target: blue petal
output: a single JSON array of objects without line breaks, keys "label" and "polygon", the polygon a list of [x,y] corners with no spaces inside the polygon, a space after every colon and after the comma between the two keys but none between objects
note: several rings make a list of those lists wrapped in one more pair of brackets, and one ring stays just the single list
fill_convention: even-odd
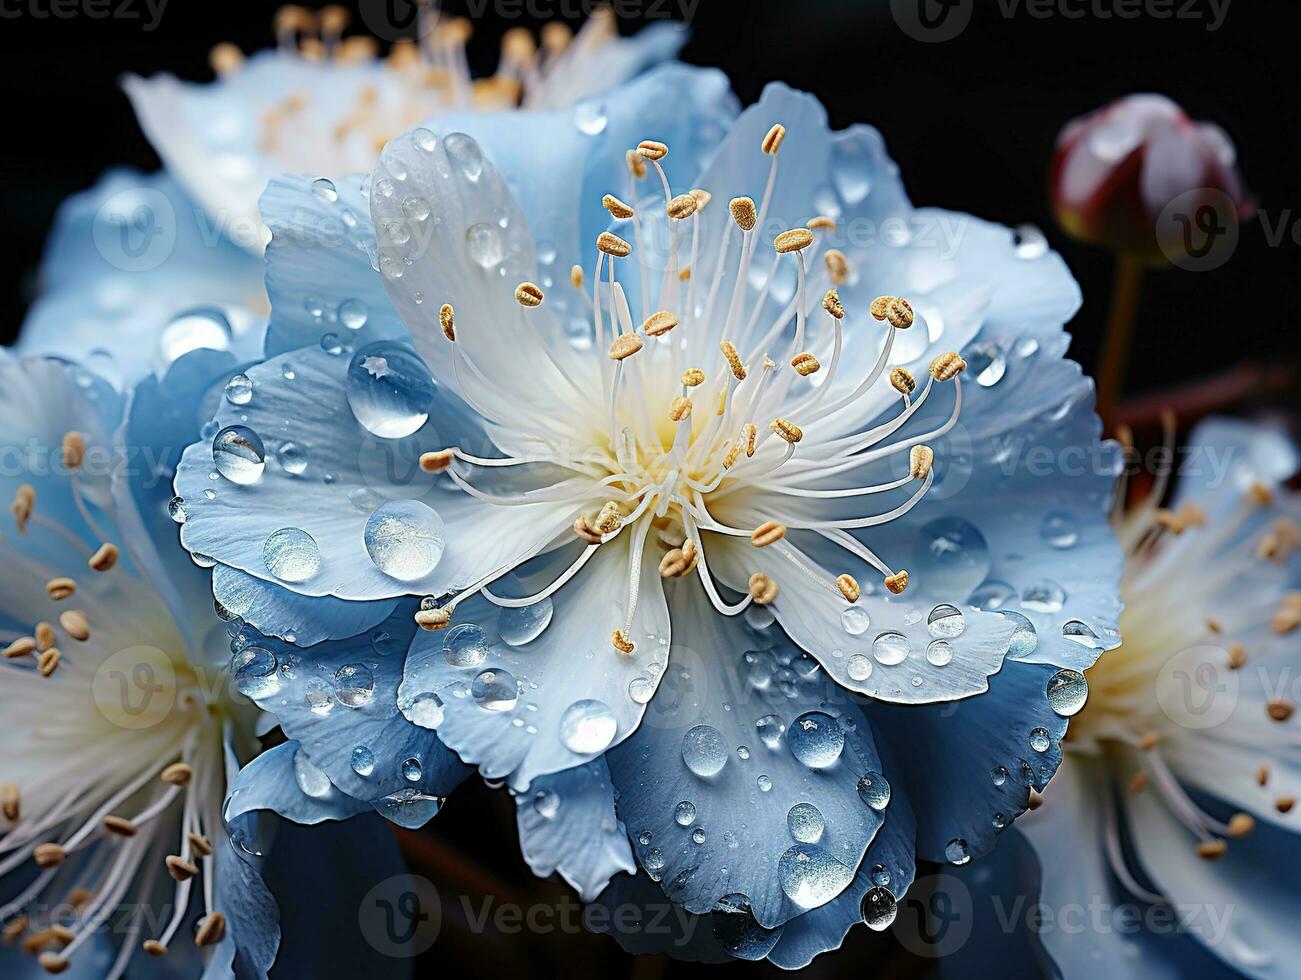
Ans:
[{"label": "blue petal", "polygon": [[212,571],[212,594],[229,614],[240,618],[263,634],[287,640],[299,646],[312,646],[323,641],[345,639],[366,631],[384,621],[395,610],[397,599],[366,602],[347,601],[330,596],[304,596],[226,565],[217,565]]},{"label": "blue petal", "polygon": [[545,877],[557,872],[577,890],[584,901],[591,901],[619,872],[635,872],[636,868],[624,827],[615,817],[614,798],[607,765],[602,758],[578,767],[535,779],[527,792],[516,795],[517,819],[523,856],[535,874]]},{"label": "blue petal", "polygon": [[298,824],[310,825],[329,820],[342,820],[369,810],[369,805],[353,798],[335,788],[324,773],[302,753],[297,742],[288,741],[262,753],[241,769],[228,791],[223,818],[229,823],[244,814],[259,811],[272,811]]}]

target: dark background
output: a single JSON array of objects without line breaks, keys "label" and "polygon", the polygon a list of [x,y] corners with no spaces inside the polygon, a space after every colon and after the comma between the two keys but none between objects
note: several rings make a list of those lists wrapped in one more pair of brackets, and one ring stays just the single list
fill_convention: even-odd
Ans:
[{"label": "dark background", "polygon": [[[1046,172],[1056,134],[1065,121],[1131,91],[1163,91],[1195,117],[1220,123],[1237,143],[1242,171],[1272,229],[1287,225],[1281,244],[1271,245],[1261,220],[1246,224],[1233,259],[1214,272],[1159,271],[1147,277],[1127,384],[1132,419],[1151,421],[1143,406],[1177,399],[1193,408],[1251,412],[1296,402],[1296,384],[1286,376],[1249,381],[1245,391],[1199,386],[1193,396],[1169,390],[1249,362],[1284,369],[1295,362],[1298,248],[1292,235],[1301,219],[1297,36],[1301,4],[1232,0],[1219,31],[1207,31],[1208,0],[1190,0],[1202,20],[1100,17],[1116,0],[1065,0],[1084,17],[1037,19],[1024,11],[1005,17],[1010,0],[975,0],[975,17],[960,38],[941,44],[918,43],[897,28],[887,0],[699,0],[685,60],[725,69],[743,103],[754,101],[766,80],[778,78],[818,94],[837,127],[864,120],[882,128],[915,202],[965,211],[1008,224],[1033,222],[1045,230],[1084,288],[1085,304],[1073,323],[1073,356],[1093,371],[1110,294],[1112,256],[1066,239],[1053,223],[1046,196]],[[270,44],[273,4],[171,0],[154,31],[142,31],[141,0],[133,0],[136,18],[50,17],[48,0],[0,0],[0,79],[7,94],[4,149],[0,151],[0,200],[8,258],[0,272],[0,341],[14,337],[30,299],[45,235],[58,203],[112,165],[159,166],[116,83],[120,73],[170,71],[191,79],[208,79],[207,54],[214,42],[232,40],[247,52]],[[505,795],[465,785],[427,835],[404,835],[412,861],[440,884],[471,894],[561,895],[561,886],[534,881],[522,864]],[[686,969],[659,959],[630,960],[602,937],[499,936],[486,943],[465,931],[445,913],[444,935],[426,958],[430,970],[650,977]],[[932,964],[909,956],[889,939],[856,928],[841,955],[817,960],[810,973],[920,975]],[[469,53],[475,67],[492,68],[500,30],[535,18],[479,20]],[[581,12],[583,0],[534,0],[536,9]],[[641,9],[683,11],[682,0],[646,0]],[[724,969],[732,976],[761,969],[737,964]]]}]

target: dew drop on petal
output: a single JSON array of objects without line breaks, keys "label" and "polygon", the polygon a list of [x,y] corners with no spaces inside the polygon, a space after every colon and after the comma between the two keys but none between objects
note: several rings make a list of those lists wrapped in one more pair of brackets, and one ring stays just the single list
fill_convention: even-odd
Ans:
[{"label": "dew drop on petal", "polygon": [[471,683],[471,696],[478,705],[486,710],[495,711],[508,711],[514,708],[518,700],[518,685],[514,676],[507,671],[499,669],[489,669],[478,674]]},{"label": "dew drop on petal", "polygon": [[271,574],[282,581],[295,583],[306,581],[315,575],[320,567],[321,557],[319,549],[313,537],[302,529],[290,527],[277,530],[268,535],[263,544],[262,555],[264,565]]},{"label": "dew drop on petal", "polygon": [[474,263],[484,269],[492,269],[498,266],[506,256],[506,245],[500,230],[496,226],[486,223],[480,223],[469,226],[465,232],[467,253]]},{"label": "dew drop on petal", "polygon": [[782,928],[765,929],[753,916],[750,899],[742,893],[732,893],[721,898],[709,915],[711,931],[721,947],[735,958],[750,961],[759,961],[764,959],[781,938]]},{"label": "dew drop on petal", "polygon": [[795,757],[803,764],[813,769],[822,769],[834,764],[839,758],[843,749],[845,738],[844,730],[836,719],[821,711],[811,711],[798,716],[787,731],[787,743]]},{"label": "dew drop on petal", "polygon": [[773,785],[770,777],[765,774],[762,774],[756,778],[756,785],[760,791],[766,793],[771,791]]},{"label": "dew drop on petal", "polygon": [[871,660],[862,654],[854,654],[846,662],[846,671],[850,679],[859,682],[865,681],[872,675],[873,667]]},{"label": "dew drop on petal", "polygon": [[445,541],[443,520],[436,511],[418,500],[389,500],[372,511],[366,522],[363,537],[366,549],[372,561],[381,572],[401,581],[415,581],[430,573],[442,557]]},{"label": "dew drop on petal", "polygon": [[188,516],[183,498],[179,496],[175,496],[168,502],[168,513],[170,518],[177,524],[182,525],[186,523]]},{"label": "dew drop on petal", "polygon": [[971,858],[966,840],[959,837],[950,840],[945,847],[945,854],[946,860],[955,865],[963,865],[969,862]]},{"label": "dew drop on petal", "polygon": [[965,628],[965,618],[962,612],[951,604],[941,604],[934,607],[929,614],[927,620],[928,630],[933,637],[942,638],[953,638],[961,635]]},{"label": "dew drop on petal", "polygon": [[345,382],[345,392],[350,407],[358,423],[375,436],[396,439],[411,435],[425,424],[436,391],[427,365],[409,346],[390,340],[381,340],[360,347],[351,358]]},{"label": "dew drop on petal", "polygon": [[886,887],[878,884],[866,892],[861,903],[860,910],[864,922],[871,930],[880,932],[890,927],[895,920],[897,912],[897,902],[894,896]]},{"label": "dew drop on petal", "polygon": [[536,639],[550,624],[554,610],[554,604],[549,596],[527,606],[503,608],[499,614],[498,625],[498,633],[502,641],[513,647],[522,646]]},{"label": "dew drop on petal", "polygon": [[484,630],[476,624],[464,623],[455,625],[445,633],[442,646],[442,651],[445,661],[452,667],[473,668],[482,665],[486,660],[489,650],[489,644]]},{"label": "dew drop on petal", "polygon": [[756,731],[762,743],[770,750],[776,750],[781,747],[783,735],[787,729],[782,718],[775,714],[769,713],[756,720],[755,725]]},{"label": "dew drop on petal", "polygon": [[653,697],[656,689],[656,685],[653,679],[644,675],[639,675],[630,681],[628,687],[628,693],[631,700],[638,704],[648,704]]},{"label": "dew drop on petal", "polygon": [[330,795],[332,786],[326,774],[308,758],[300,747],[295,752],[293,760],[295,779],[300,790],[307,796],[318,799]]},{"label": "dew drop on petal", "polygon": [[870,876],[874,885],[881,886],[886,886],[890,884],[891,880],[891,874],[889,870],[885,865],[879,863],[873,865],[870,871]]},{"label": "dew drop on petal", "polygon": [[1037,647],[1037,632],[1032,622],[1022,614],[1008,610],[999,613],[1006,619],[1013,623],[1014,629],[1009,645],[1007,655],[1014,659],[1024,658],[1034,652]]},{"label": "dew drop on petal", "polygon": [[1069,669],[1060,669],[1049,680],[1045,692],[1050,707],[1058,716],[1072,717],[1081,710],[1087,700],[1088,692],[1087,682],[1080,672]]},{"label": "dew drop on petal", "polygon": [[792,806],[787,815],[787,824],[788,830],[794,840],[806,843],[817,843],[821,838],[825,829],[825,823],[822,814],[812,803],[802,802]]},{"label": "dew drop on petal", "polygon": [[975,377],[977,384],[983,387],[992,387],[1002,380],[1006,372],[1007,362],[1005,351],[997,344],[992,342],[980,342],[970,345],[963,353],[964,358],[968,363],[967,374]]},{"label": "dew drop on petal", "polygon": [[371,749],[363,745],[358,745],[352,751],[350,763],[352,770],[359,776],[366,777],[372,774],[375,764],[375,758]]},{"label": "dew drop on petal", "polygon": [[882,774],[875,772],[867,772],[860,777],[857,784],[857,790],[861,800],[873,810],[878,812],[882,811],[888,806],[891,795],[891,790],[888,782]]},{"label": "dew drop on petal", "polygon": [[338,195],[336,186],[332,181],[326,178],[318,178],[312,182],[311,189],[314,195],[320,199],[328,203],[335,203],[338,199]]},{"label": "dew drop on petal", "polygon": [[852,880],[853,872],[817,845],[799,842],[782,854],[778,866],[778,876],[782,889],[790,900],[803,909],[817,908],[828,903],[843,891]]},{"label": "dew drop on petal", "polygon": [[1005,582],[994,580],[989,580],[979,586],[973,591],[968,599],[968,604],[985,611],[993,611],[998,610],[1007,602],[1015,598],[1016,592],[1012,586]]},{"label": "dew drop on petal", "polygon": [[365,303],[357,299],[348,299],[339,304],[337,313],[339,321],[348,329],[357,330],[364,326],[369,320],[369,311]]},{"label": "dew drop on petal", "polygon": [[335,697],[338,702],[349,707],[361,707],[373,701],[375,691],[375,682],[372,670],[364,664],[354,663],[340,667],[335,673]]},{"label": "dew drop on petal", "polygon": [[683,800],[676,805],[674,816],[677,823],[681,826],[689,826],[695,821],[697,813],[697,809],[693,802]]},{"label": "dew drop on petal", "polygon": [[416,782],[420,780],[423,774],[423,770],[419,759],[412,757],[403,761],[401,765],[401,772],[404,778],[410,782]]},{"label": "dew drop on petal", "polygon": [[991,772],[991,779],[995,787],[1001,787],[1005,784],[1008,777],[1008,773],[1005,767],[1000,766],[995,768]]},{"label": "dew drop on petal", "polygon": [[991,561],[988,545],[983,535],[969,522],[957,517],[944,517],[932,521],[920,528],[911,572],[918,586],[922,586],[931,594],[941,593],[953,596],[969,595],[988,576]]},{"label": "dew drop on petal", "polygon": [[441,724],[444,716],[444,702],[435,692],[427,691],[418,693],[413,696],[404,696],[399,698],[398,706],[402,713],[410,722],[425,729],[434,730]]},{"label": "dew drop on petal", "polygon": [[613,741],[617,731],[617,722],[611,709],[604,702],[594,699],[582,699],[571,704],[562,715],[560,723],[560,737],[563,745],[575,754],[585,755],[603,752]]},{"label": "dew drop on petal", "polygon": [[1045,752],[1050,748],[1051,742],[1050,734],[1046,728],[1038,727],[1031,731],[1029,739],[1030,747],[1035,751],[1041,753]]},{"label": "dew drop on petal", "polygon": [[198,349],[229,350],[232,333],[231,324],[223,311],[215,307],[200,307],[180,313],[165,326],[159,336],[162,363],[169,365],[185,354]]},{"label": "dew drop on petal", "polygon": [[911,650],[911,644],[906,636],[898,632],[890,631],[879,634],[873,642],[872,652],[876,660],[883,665],[890,666],[902,663],[907,657]]},{"label": "dew drop on petal", "polygon": [[302,475],[306,470],[308,462],[306,454],[297,444],[291,441],[287,441],[280,446],[276,453],[277,462],[285,472],[291,475]]},{"label": "dew drop on petal", "polygon": [[1068,549],[1074,546],[1079,538],[1078,525],[1073,516],[1064,512],[1059,511],[1046,514],[1041,526],[1040,533],[1044,541],[1056,548],[1063,549]]},{"label": "dew drop on petal", "polygon": [[953,645],[946,639],[937,639],[930,642],[927,647],[926,654],[927,661],[933,666],[940,667],[948,665],[953,660]]},{"label": "dew drop on petal", "polygon": [[278,693],[280,686],[275,655],[269,650],[259,647],[246,647],[232,657],[230,670],[235,687],[244,696],[254,700],[268,698]]},{"label": "dew drop on petal", "polygon": [[233,376],[227,383],[224,390],[224,397],[230,404],[238,406],[246,405],[251,401],[253,393],[253,383],[247,374],[240,373]]},{"label": "dew drop on petal", "polygon": [[574,122],[579,131],[586,135],[598,135],[606,129],[608,120],[603,102],[599,99],[589,98],[578,103],[574,109]]},{"label": "dew drop on petal", "polygon": [[532,801],[532,805],[536,814],[543,819],[550,821],[554,819],[558,813],[561,802],[559,795],[555,791],[548,789],[543,789],[534,794]]},{"label": "dew drop on petal", "polygon": [[857,606],[852,606],[841,613],[841,624],[846,633],[855,636],[863,634],[870,626],[871,621],[868,613],[863,609]]},{"label": "dew drop on petal", "polygon": [[682,751],[682,758],[688,769],[696,775],[705,778],[714,776],[723,769],[727,762],[729,753],[727,744],[722,734],[716,729],[707,725],[696,725],[683,736]]},{"label": "dew drop on petal", "polygon": [[463,178],[475,183],[481,176],[484,162],[480,147],[474,139],[463,133],[452,133],[445,136],[443,141],[444,149],[449,159]]},{"label": "dew drop on petal", "polygon": [[240,425],[231,425],[220,430],[212,441],[212,456],[218,473],[235,484],[248,485],[256,482],[262,475],[265,465],[265,451],[261,438],[250,428]]},{"label": "dew drop on petal", "polygon": [[1043,579],[1025,588],[1022,593],[1021,603],[1024,608],[1039,612],[1050,613],[1060,611],[1064,604],[1066,596],[1063,587],[1051,579]]}]

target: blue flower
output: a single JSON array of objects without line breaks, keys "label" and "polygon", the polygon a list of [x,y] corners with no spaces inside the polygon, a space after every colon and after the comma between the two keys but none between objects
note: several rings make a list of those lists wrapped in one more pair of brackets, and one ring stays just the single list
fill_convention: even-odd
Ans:
[{"label": "blue flower", "polygon": [[[673,902],[692,931],[679,956],[764,959],[792,969],[837,946],[855,921],[886,928],[919,860],[962,863],[987,850],[1061,761],[1058,742],[1087,693],[1080,671],[1115,642],[1120,555],[1106,517],[1120,453],[1100,440],[1090,384],[1064,356],[1078,289],[1039,235],[911,205],[875,129],[831,132],[816,100],[776,84],[734,122],[725,89],[671,68],[611,96],[606,127],[589,134],[567,115],[539,114],[466,133],[419,129],[389,142],[371,179],[278,178],[263,198],[272,311],[267,362],[249,370],[177,471],[184,547],[215,559],[217,599],[259,631],[294,679],[260,701],[340,790],[374,802],[407,773],[413,795],[434,797],[461,776],[446,750],[516,794],[524,855],[539,874],[557,870],[586,897],[619,905]],[[659,948],[650,930],[617,938],[634,949]]]},{"label": "blue flower", "polygon": [[[1284,436],[1266,427],[1218,418],[1193,431],[1170,508],[1161,508],[1167,478],[1117,519],[1125,550],[1123,644],[1089,670],[1090,701],[1072,723],[1067,759],[1037,811],[1017,827],[1030,848],[1015,848],[993,875],[966,879],[977,907],[1015,904],[1017,863],[1037,862],[1037,888],[1028,895],[1058,915],[1070,908],[1088,909],[1087,929],[1060,927],[1051,919],[1024,946],[1041,946],[1064,977],[1240,974],[1255,977],[1282,977],[1294,974],[1298,947],[1293,871],[1297,866],[1295,803],[1301,784],[1293,738],[1295,694],[1291,673],[1301,612],[1298,590],[1301,502],[1282,486],[1297,471],[1298,453]],[[997,955],[1003,964],[1009,937],[1005,926]],[[968,955],[989,957],[990,949],[973,946]]]},{"label": "blue flower", "polygon": [[[230,354],[202,350],[178,359],[164,378],[144,382],[125,395],[83,368],[53,359],[20,359],[0,352],[0,414],[5,420],[5,458],[0,487],[13,513],[0,538],[4,558],[0,579],[0,706],[6,719],[0,811],[0,909],[6,941],[0,957],[6,977],[72,968],[87,975],[118,977],[153,954],[194,975],[266,977],[281,941],[280,915],[261,873],[280,873],[318,852],[292,833],[269,845],[278,812],[302,825],[343,818],[360,811],[349,796],[325,794],[308,776],[286,779],[295,746],[282,744],[236,776],[238,761],[256,753],[260,713],[225,682],[227,631],[213,613],[207,572],[174,546],[174,526],[165,511],[179,448],[197,436],[204,392],[236,366]],[[380,863],[397,870],[396,854],[380,839]]]}]

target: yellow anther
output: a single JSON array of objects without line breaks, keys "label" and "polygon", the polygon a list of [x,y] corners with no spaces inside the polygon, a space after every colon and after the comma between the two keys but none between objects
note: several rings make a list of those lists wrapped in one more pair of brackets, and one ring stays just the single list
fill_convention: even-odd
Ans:
[{"label": "yellow anther", "polygon": [[437,473],[444,471],[451,465],[454,459],[454,451],[450,449],[423,453],[419,458],[419,465],[424,472]]},{"label": "yellow anther", "polygon": [[582,288],[584,283],[584,271],[580,265],[575,264],[571,267],[570,276],[570,281],[572,286],[577,289]]},{"label": "yellow anther", "polygon": [[909,456],[910,474],[914,479],[923,480],[929,475],[932,469],[934,458],[934,451],[927,445],[916,445],[911,448]]},{"label": "yellow anther", "polygon": [[861,590],[859,585],[855,578],[846,573],[838,576],[836,580],[836,586],[844,598],[850,603],[856,603],[861,595]]},{"label": "yellow anther", "polygon": [[43,621],[37,623],[34,631],[34,635],[36,642],[38,651],[43,652],[54,646],[56,636],[53,625],[47,622]]},{"label": "yellow anther", "polygon": [[676,422],[681,421],[686,418],[691,414],[692,406],[691,400],[683,396],[677,396],[672,399],[669,412],[669,416],[671,420]]},{"label": "yellow anther", "polygon": [[741,439],[738,437],[737,441],[730,446],[723,459],[722,464],[724,469],[730,469],[735,463],[741,454],[743,447]]},{"label": "yellow anther", "polygon": [[1143,790],[1148,785],[1150,778],[1147,770],[1138,770],[1131,779],[1127,787],[1127,791],[1129,795],[1135,795]]},{"label": "yellow anther", "polygon": [[756,547],[766,547],[784,538],[787,532],[786,527],[778,522],[769,520],[763,523],[753,530],[751,534],[752,544]]},{"label": "yellow anther", "polygon": [[742,437],[747,458],[753,457],[757,448],[757,426],[753,423],[746,423],[742,429]]},{"label": "yellow anther", "polygon": [[454,312],[454,308],[449,304],[443,304],[440,309],[439,314],[439,322],[443,333],[447,340],[454,343],[456,339],[455,333]]},{"label": "yellow anther", "polygon": [[681,383],[686,387],[696,387],[703,383],[706,379],[704,372],[698,368],[690,368],[684,372],[681,378]]},{"label": "yellow anther", "polygon": [[632,246],[625,240],[609,232],[602,232],[597,239],[597,246],[600,251],[616,257],[625,257],[631,254]]},{"label": "yellow anther", "polygon": [[214,46],[209,53],[209,63],[216,75],[221,76],[228,76],[239,70],[244,60],[243,52],[235,45],[225,41]]},{"label": "yellow anther", "polygon": [[277,35],[299,32],[305,32],[313,30],[315,26],[315,20],[311,12],[305,8],[297,5],[284,5],[276,9],[273,19],[273,31]]},{"label": "yellow anther", "polygon": [[1295,705],[1291,702],[1285,699],[1277,698],[1272,698],[1267,701],[1266,710],[1269,717],[1276,722],[1284,722],[1290,719],[1295,710]]},{"label": "yellow anther", "polygon": [[1280,813],[1285,814],[1290,812],[1294,807],[1297,799],[1293,796],[1287,795],[1278,797],[1275,801],[1275,809]]},{"label": "yellow anther", "polygon": [[775,250],[780,254],[800,251],[812,244],[814,235],[806,228],[798,228],[785,231],[776,236],[773,243]]},{"label": "yellow anther", "polygon": [[36,651],[36,642],[34,638],[29,636],[21,636],[10,643],[3,651],[3,656],[7,659],[15,659],[30,655]]},{"label": "yellow anther", "polygon": [[916,382],[911,373],[901,367],[897,367],[891,370],[889,377],[891,385],[902,394],[907,395],[913,393],[916,388]]},{"label": "yellow anther", "polygon": [[603,535],[610,534],[620,528],[624,514],[622,509],[618,502],[612,500],[605,503],[598,514],[594,524],[594,529]]},{"label": "yellow anther", "polygon": [[626,220],[632,218],[635,213],[634,208],[613,195],[607,194],[602,197],[602,206],[615,218],[619,220]]},{"label": "yellow anther", "polygon": [[428,631],[438,631],[448,627],[451,623],[451,611],[445,608],[419,609],[414,615],[414,620],[421,629]]},{"label": "yellow anther", "polygon": [[85,440],[81,433],[72,431],[65,434],[62,441],[62,461],[65,469],[72,470],[79,468],[84,460],[85,448]]},{"label": "yellow anther", "polygon": [[675,196],[666,203],[666,212],[669,217],[678,220],[682,220],[690,217],[697,211],[698,203],[695,197],[689,193]]},{"label": "yellow anther", "polygon": [[734,344],[729,340],[721,340],[720,348],[734,377],[738,380],[745,380],[747,373],[746,369]]},{"label": "yellow anther", "polygon": [[712,194],[706,190],[698,188],[693,188],[688,193],[695,199],[698,211],[703,210],[712,199]]},{"label": "yellow anther", "polygon": [[622,360],[634,354],[642,349],[644,344],[640,336],[634,332],[620,335],[612,344],[608,352],[611,359]]},{"label": "yellow anther", "polygon": [[6,819],[12,822],[17,821],[21,814],[21,795],[19,785],[12,781],[7,781],[0,785],[0,811]]},{"label": "yellow anther", "polygon": [[806,377],[815,373],[820,369],[820,363],[814,355],[808,352],[804,352],[796,355],[790,362],[791,365],[800,376]]},{"label": "yellow anther", "polygon": [[1214,860],[1223,856],[1227,849],[1227,843],[1221,839],[1216,839],[1197,843],[1195,850],[1198,856],[1206,860]]},{"label": "yellow anther", "polygon": [[1268,783],[1270,772],[1269,764],[1261,763],[1258,767],[1256,774],[1256,781],[1259,786],[1264,787]]},{"label": "yellow anther", "polygon": [[681,547],[670,549],[661,560],[659,567],[659,572],[662,578],[681,577],[693,570],[697,562],[698,555],[694,543],[687,539]]},{"label": "yellow anther", "polygon": [[829,249],[825,255],[824,259],[831,281],[838,285],[844,284],[849,279],[849,269],[848,262],[843,252],[837,249]]},{"label": "yellow anther", "polygon": [[1270,488],[1262,483],[1258,482],[1253,482],[1248,492],[1251,500],[1259,506],[1266,507],[1271,506],[1273,502],[1273,494]]},{"label": "yellow anther", "polygon": [[355,35],[350,37],[342,39],[337,46],[335,57],[338,62],[348,64],[356,64],[373,62],[379,58],[379,44],[373,37]]},{"label": "yellow anther", "polygon": [[835,220],[829,216],[823,215],[819,215],[809,220],[805,225],[812,230],[834,230],[837,226]]},{"label": "yellow anther", "polygon": [[779,123],[773,125],[766,134],[761,143],[761,150],[766,154],[776,154],[785,138],[786,132],[785,127]]},{"label": "yellow anther", "polygon": [[[907,329],[913,325],[915,318],[914,312],[908,300],[898,297],[890,297],[885,309],[884,319],[895,329]],[[875,301],[873,307],[875,316]]]},{"label": "yellow anther", "polygon": [[754,603],[760,605],[767,605],[773,602],[778,595],[779,589],[777,582],[762,572],[756,572],[750,576],[748,582],[749,592]]},{"label": "yellow anther", "polygon": [[318,13],[321,34],[328,36],[341,34],[348,26],[351,16],[349,9],[339,4],[331,4],[320,9]]},{"label": "yellow anther", "polygon": [[1228,835],[1234,838],[1241,838],[1250,834],[1255,828],[1255,819],[1250,815],[1243,812],[1237,812],[1231,816],[1227,824]]},{"label": "yellow anther", "polygon": [[953,379],[967,367],[966,361],[958,354],[950,351],[939,355],[931,361],[929,370],[932,377],[937,381],[943,382]]},{"label": "yellow anther", "polygon": [[1153,731],[1149,731],[1141,736],[1139,740],[1139,746],[1144,751],[1150,751],[1156,747],[1161,741],[1161,736],[1159,732]]},{"label": "yellow anther", "polygon": [[690,280],[692,273],[691,266],[686,266],[679,270],[678,275],[679,282],[686,282]]},{"label": "yellow anther", "polygon": [[154,957],[161,957],[167,955],[168,949],[163,943],[153,939],[150,939],[143,942],[141,948],[147,954]]},{"label": "yellow anther", "polygon": [[225,918],[221,912],[213,911],[202,919],[194,937],[196,946],[203,948],[215,945],[221,942],[225,934]]},{"label": "yellow anther", "polygon": [[422,57],[414,42],[407,38],[402,38],[393,42],[385,61],[387,67],[394,70],[401,70],[414,67],[422,64]]},{"label": "yellow anther", "polygon": [[667,332],[677,326],[679,322],[678,318],[672,313],[668,311],[659,311],[648,317],[642,324],[642,332],[651,337],[656,337]]},{"label": "yellow anther", "polygon": [[643,179],[647,176],[648,170],[645,161],[637,151],[633,150],[627,150],[625,156],[627,165],[634,178],[639,180]]},{"label": "yellow anther", "polygon": [[71,597],[76,591],[76,583],[73,579],[66,577],[57,577],[48,581],[46,585],[47,596],[52,600],[59,601]]},{"label": "yellow anther", "polygon": [[893,594],[901,594],[906,590],[909,580],[909,576],[907,570],[900,570],[900,571],[884,579],[884,586]]},{"label": "yellow anther", "polygon": [[177,855],[168,855],[165,859],[165,866],[171,877],[178,882],[189,880],[198,875],[199,871],[197,866]]},{"label": "yellow anther", "polygon": [[537,46],[532,32],[525,27],[515,27],[506,31],[501,38],[501,49],[503,58],[518,65],[526,66],[532,63],[536,54]]},{"label": "yellow anther", "polygon": [[26,526],[32,514],[36,500],[35,488],[29,484],[23,484],[18,487],[10,509],[15,518],[18,533],[26,534]]},{"label": "yellow anther", "polygon": [[719,390],[715,405],[715,415],[720,418],[724,415],[727,405],[727,399],[728,393],[725,386]]},{"label": "yellow anther", "polygon": [[836,290],[830,289],[824,296],[822,303],[822,308],[837,320],[844,318],[845,311],[838,294]]},{"label": "yellow anther", "polygon": [[133,837],[137,835],[139,829],[136,823],[130,819],[114,815],[103,817],[102,825],[105,830],[114,835],[124,837]]},{"label": "yellow anther", "polygon": [[782,417],[777,417],[770,424],[770,429],[789,444],[794,445],[801,441],[803,433],[799,427]]},{"label": "yellow anther", "polygon": [[541,28],[541,40],[543,49],[551,54],[557,54],[565,49],[573,38],[573,31],[565,22],[557,20],[550,20]]},{"label": "yellow anther", "polygon": [[74,639],[83,642],[89,638],[90,633],[88,621],[85,613],[79,610],[66,610],[59,615],[59,623],[68,634]]},{"label": "yellow anther", "polygon": [[631,655],[634,651],[635,645],[630,639],[625,631],[621,629],[612,630],[611,639],[612,644],[617,651],[625,655]]},{"label": "yellow anther", "polygon": [[39,673],[44,677],[50,677],[57,669],[61,660],[61,653],[56,647],[52,647],[41,652],[38,658],[37,665]]},{"label": "yellow anther", "polygon": [[88,561],[88,567],[97,572],[107,572],[115,566],[120,556],[119,549],[114,544],[106,542],[100,546]]},{"label": "yellow anther", "polygon": [[527,281],[519,284],[515,290],[515,298],[520,305],[527,308],[535,308],[542,304],[544,297],[544,292],[536,285]]},{"label": "yellow anther", "polygon": [[177,762],[165,767],[160,776],[161,781],[167,784],[177,786],[187,786],[193,777],[193,768],[184,762]]},{"label": "yellow anther", "polygon": [[664,158],[668,152],[668,146],[664,143],[652,140],[643,140],[638,144],[637,153],[641,156],[647,159],[657,161]]},{"label": "yellow anther", "polygon": [[214,850],[213,846],[207,838],[197,833],[191,831],[187,833],[186,837],[191,846],[194,851],[202,856],[208,856],[212,854]]},{"label": "yellow anther", "polygon": [[754,201],[748,197],[736,197],[729,202],[729,211],[735,223],[745,232],[751,231],[757,222],[757,213]]},{"label": "yellow anther", "polygon": [[1235,643],[1231,643],[1227,651],[1227,661],[1226,666],[1230,669],[1234,670],[1238,669],[1245,664],[1247,656],[1245,648],[1241,644]]},{"label": "yellow anther", "polygon": [[63,863],[66,858],[66,851],[59,843],[49,842],[37,845],[33,852],[34,861],[39,867],[46,868],[55,867]]}]

